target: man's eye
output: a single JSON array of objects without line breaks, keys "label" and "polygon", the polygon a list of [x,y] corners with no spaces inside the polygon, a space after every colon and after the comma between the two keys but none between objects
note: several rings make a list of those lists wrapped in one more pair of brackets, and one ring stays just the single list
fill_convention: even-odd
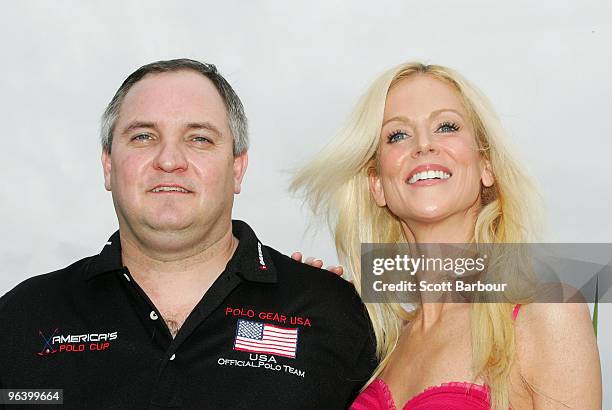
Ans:
[{"label": "man's eye", "polygon": [[444,122],[438,127],[437,132],[446,133],[455,132],[459,130],[460,128],[456,123],[452,122]]},{"label": "man's eye", "polygon": [[132,138],[132,140],[141,141],[145,141],[151,139],[151,136],[148,134],[138,134]]},{"label": "man's eye", "polygon": [[202,136],[196,136],[192,138],[193,141],[201,143],[208,142],[210,142],[211,141],[207,138]]},{"label": "man's eye", "polygon": [[409,136],[406,132],[402,131],[394,131],[387,137],[388,139],[388,143],[394,143],[405,139],[409,137]]}]

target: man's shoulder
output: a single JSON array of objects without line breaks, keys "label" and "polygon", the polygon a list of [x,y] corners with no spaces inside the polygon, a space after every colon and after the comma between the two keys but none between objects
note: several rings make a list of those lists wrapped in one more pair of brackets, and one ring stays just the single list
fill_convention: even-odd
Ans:
[{"label": "man's shoulder", "polygon": [[266,247],[277,271],[278,282],[283,292],[289,292],[294,299],[300,299],[319,313],[320,317],[324,317],[327,323],[333,325],[334,332],[342,337],[342,343],[353,343],[355,357],[359,357],[357,366],[363,366],[363,372],[358,376],[364,383],[375,367],[377,361],[375,353],[376,344],[374,331],[366,308],[353,284],[332,272],[325,269],[316,268],[294,260],[271,248]]},{"label": "man's shoulder", "polygon": [[92,258],[91,256],[79,260],[66,267],[47,273],[36,275],[22,281],[0,298],[0,312],[10,304],[34,303],[38,300],[55,297],[60,294],[70,291],[72,283],[76,280],[82,279],[84,271]]},{"label": "man's shoulder", "polygon": [[279,276],[279,280],[290,280],[302,283],[303,281],[313,282],[313,286],[326,288],[330,286],[334,288],[333,290],[340,289],[344,289],[344,292],[348,291],[352,293],[353,288],[352,284],[342,278],[334,273],[322,268],[316,268],[304,263],[299,262],[284,254],[272,248],[266,246],[271,256]]},{"label": "man's shoulder", "polygon": [[324,302],[339,305],[347,305],[361,308],[363,305],[359,296],[356,290],[352,284],[334,273],[322,268],[316,268],[306,264],[296,261],[289,257],[270,247],[266,247],[272,257],[273,262],[277,271],[278,279],[280,284],[295,288],[295,291],[309,296],[316,300],[320,300]]}]

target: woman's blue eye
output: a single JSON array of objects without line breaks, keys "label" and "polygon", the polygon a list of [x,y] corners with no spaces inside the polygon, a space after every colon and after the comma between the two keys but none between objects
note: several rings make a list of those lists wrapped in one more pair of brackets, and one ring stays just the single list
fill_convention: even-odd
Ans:
[{"label": "woman's blue eye", "polygon": [[406,133],[402,131],[396,131],[394,132],[388,136],[388,142],[390,143],[394,143],[405,139],[409,137],[410,136]]},{"label": "woman's blue eye", "polygon": [[444,123],[443,123],[438,127],[437,132],[447,133],[459,131],[459,126],[456,124],[452,122],[446,122]]}]

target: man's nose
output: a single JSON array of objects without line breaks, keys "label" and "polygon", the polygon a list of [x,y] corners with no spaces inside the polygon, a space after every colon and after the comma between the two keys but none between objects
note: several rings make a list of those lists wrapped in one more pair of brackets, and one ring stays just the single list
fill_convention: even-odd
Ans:
[{"label": "man's nose", "polygon": [[187,160],[183,149],[178,142],[166,141],[159,145],[159,152],[158,152],[154,162],[154,167],[165,172],[183,171],[187,169]]}]

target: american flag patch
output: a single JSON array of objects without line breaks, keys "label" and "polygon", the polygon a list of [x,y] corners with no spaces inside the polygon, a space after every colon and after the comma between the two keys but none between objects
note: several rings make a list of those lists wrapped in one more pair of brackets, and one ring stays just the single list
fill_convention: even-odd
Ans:
[{"label": "american flag patch", "polygon": [[298,334],[298,328],[285,328],[260,322],[239,319],[237,325],[237,331],[234,346],[234,350],[271,354],[293,358],[296,357]]}]

